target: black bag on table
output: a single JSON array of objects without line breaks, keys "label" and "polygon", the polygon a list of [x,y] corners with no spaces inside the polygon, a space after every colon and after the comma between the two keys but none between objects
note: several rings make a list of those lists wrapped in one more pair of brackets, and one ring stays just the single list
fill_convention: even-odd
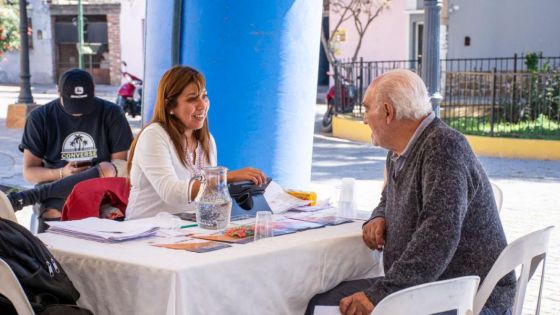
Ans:
[{"label": "black bag on table", "polygon": [[[92,315],[91,311],[75,306],[80,295],[60,265],[54,258],[43,243],[24,227],[12,221],[0,218],[0,256],[10,267],[18,279],[35,313],[49,315],[61,314],[76,315]],[[16,314],[15,309],[9,300],[0,294],[0,314]]]}]

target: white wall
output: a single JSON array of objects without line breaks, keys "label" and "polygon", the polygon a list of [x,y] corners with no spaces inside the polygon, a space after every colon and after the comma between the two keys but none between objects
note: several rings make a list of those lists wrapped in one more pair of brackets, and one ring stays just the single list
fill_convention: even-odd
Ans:
[{"label": "white wall", "polygon": [[[358,57],[363,57],[365,61],[388,60],[401,60],[408,59],[408,35],[408,16],[405,10],[406,0],[393,0],[391,6],[383,11],[370,25],[364,37]],[[341,55],[336,58],[351,58],[354,52],[358,40],[358,36],[352,18],[343,23],[340,28],[346,29],[346,42],[340,44]],[[330,18],[330,24],[331,32],[339,19],[338,14],[333,12],[331,7]]]},{"label": "white wall", "polygon": [[[28,6],[28,17],[32,18],[33,34],[33,47],[30,51],[30,61],[31,83],[37,84],[51,84],[54,82],[53,75],[53,57],[54,47],[52,35],[51,18],[47,6],[40,0],[28,0],[30,6]],[[19,51],[14,51],[4,55],[4,57],[0,62],[0,83],[19,83],[20,65]],[[42,39],[38,39],[37,34],[42,31]]]},{"label": "white wall", "polygon": [[[448,45],[448,58],[505,57],[513,56],[514,53],[542,52],[546,56],[560,56],[560,20],[559,16],[560,10],[560,0],[555,0],[449,0],[449,9],[452,10],[449,14]],[[471,36],[471,47],[464,47],[464,41],[465,36]],[[459,10],[453,10],[454,5],[459,5]]]},{"label": "white wall", "polygon": [[145,10],[146,0],[128,0],[121,2],[120,27],[121,37],[121,59],[127,62],[129,72],[138,77],[143,78],[144,64],[144,45],[143,41],[144,37],[144,31],[143,24],[145,17]]}]

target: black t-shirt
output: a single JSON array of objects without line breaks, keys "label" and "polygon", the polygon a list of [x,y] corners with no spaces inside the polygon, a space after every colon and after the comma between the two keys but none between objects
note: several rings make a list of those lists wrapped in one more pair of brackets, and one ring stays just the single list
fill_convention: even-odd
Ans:
[{"label": "black t-shirt", "polygon": [[92,113],[78,117],[70,115],[63,110],[60,99],[56,99],[32,111],[27,118],[22,140],[22,147],[43,160],[43,165],[48,168],[61,168],[69,161],[93,159],[94,164],[111,160],[111,153],[129,150],[133,137],[130,127],[122,109],[113,103],[95,97],[96,107]]}]

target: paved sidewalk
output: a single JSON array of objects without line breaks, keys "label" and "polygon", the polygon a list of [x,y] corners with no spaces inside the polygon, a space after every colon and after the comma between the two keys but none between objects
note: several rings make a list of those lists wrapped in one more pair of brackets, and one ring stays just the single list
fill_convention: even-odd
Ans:
[{"label": "paved sidewalk", "polygon": [[[551,225],[556,225],[550,243],[541,314],[556,315],[560,313],[560,161],[542,161],[493,158],[480,158],[492,181],[498,184],[504,192],[504,200],[501,216],[509,242],[529,232]],[[386,151],[366,144],[334,138],[320,132],[320,119],[327,106],[320,105],[316,106],[316,124],[314,140],[312,174],[312,188],[317,191],[320,199],[326,198],[331,195],[342,177],[354,177],[357,181],[358,207],[363,210],[371,210],[378,201],[383,178],[383,168]],[[29,186],[22,178],[21,169],[22,154],[16,149],[21,137],[22,129],[5,129],[6,105],[17,100],[17,87],[4,86],[0,85],[0,183],[8,183]],[[534,314],[536,295],[538,291],[538,280],[541,274],[539,270],[528,288],[524,314]],[[53,86],[37,87],[33,92],[37,102],[42,104],[56,97],[56,91]],[[116,93],[116,87],[99,89],[98,95],[109,100],[114,100]],[[18,212],[18,218],[24,223],[29,221],[30,209]],[[140,123],[138,118],[130,121],[133,129],[138,130]]]}]

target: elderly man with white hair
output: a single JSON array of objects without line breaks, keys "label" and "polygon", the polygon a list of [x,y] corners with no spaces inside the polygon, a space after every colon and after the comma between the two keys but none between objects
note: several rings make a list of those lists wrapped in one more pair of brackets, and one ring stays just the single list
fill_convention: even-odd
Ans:
[{"label": "elderly man with white hair", "polygon": [[[376,305],[385,297],[399,290],[425,283],[469,275],[477,275],[484,279],[495,261],[507,244],[487,175],[463,135],[449,127],[433,114],[425,85],[419,76],[409,70],[395,70],[386,73],[374,80],[368,88],[363,101],[365,109],[364,122],[370,126],[373,145],[389,149],[386,163],[387,179],[379,204],[363,227],[363,240],[370,249],[384,251],[384,277],[343,282],[333,289],[315,296],[308,305],[307,313],[312,315],[315,305],[339,305],[342,314],[370,314]],[[513,271],[502,279],[495,288],[481,313],[487,315],[511,314],[516,282]],[[454,309],[442,314],[455,314]]]}]

